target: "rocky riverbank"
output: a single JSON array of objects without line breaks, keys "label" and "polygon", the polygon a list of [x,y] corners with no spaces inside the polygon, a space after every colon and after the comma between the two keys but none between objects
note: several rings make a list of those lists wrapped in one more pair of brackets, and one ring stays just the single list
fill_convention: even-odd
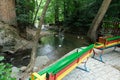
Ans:
[{"label": "rocky riverbank", "polygon": [[27,40],[20,37],[18,31],[12,26],[10,26],[1,22],[0,23],[0,52],[8,52],[13,54],[20,49],[28,49],[29,48],[30,50],[32,43],[33,42],[27,41]]}]

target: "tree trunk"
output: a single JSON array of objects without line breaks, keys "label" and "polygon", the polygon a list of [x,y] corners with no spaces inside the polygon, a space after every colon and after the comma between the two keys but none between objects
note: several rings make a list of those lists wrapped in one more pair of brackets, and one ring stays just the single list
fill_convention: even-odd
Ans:
[{"label": "tree trunk", "polygon": [[68,18],[68,5],[66,4],[70,4],[65,0],[64,1],[64,22],[66,22],[66,18]]},{"label": "tree trunk", "polygon": [[16,26],[17,25],[16,18],[15,5],[15,0],[0,0],[0,21],[3,21],[4,23],[8,23],[7,24]]},{"label": "tree trunk", "polygon": [[55,0],[55,7],[54,5],[55,13],[55,24],[58,25],[59,25],[59,1],[57,0]]},{"label": "tree trunk", "polygon": [[41,15],[39,24],[38,29],[36,32],[36,34],[34,38],[34,40],[33,44],[34,42],[31,54],[31,57],[29,65],[27,67],[26,72],[28,72],[32,71],[35,63],[36,56],[38,43],[38,40],[40,37],[41,28],[43,23],[46,12],[49,4],[51,0],[46,0],[46,2]]},{"label": "tree trunk", "polygon": [[37,5],[37,10],[36,10],[34,19],[33,20],[33,26],[35,22],[36,21],[37,15],[39,11],[40,6],[42,2],[42,0],[41,0],[38,6]]},{"label": "tree trunk", "polygon": [[112,0],[104,0],[97,14],[92,23],[87,35],[93,42],[95,42],[97,38],[96,32],[105,14]]}]

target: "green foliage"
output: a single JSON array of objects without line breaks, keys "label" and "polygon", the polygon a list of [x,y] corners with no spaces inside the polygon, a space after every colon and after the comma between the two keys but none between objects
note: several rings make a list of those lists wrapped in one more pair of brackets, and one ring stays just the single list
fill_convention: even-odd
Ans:
[{"label": "green foliage", "polygon": [[120,9],[119,11],[120,5],[120,0],[113,0],[110,6],[109,7],[109,8],[105,16],[105,19],[112,21],[117,22],[119,21],[120,23]]},{"label": "green foliage", "polygon": [[5,58],[3,56],[0,56],[0,61],[1,61]]},{"label": "green foliage", "polygon": [[115,26],[113,24],[107,23],[103,23],[102,26],[104,28],[114,28]]},{"label": "green foliage", "polygon": [[35,6],[35,1],[33,0],[16,0],[16,9],[17,17],[18,25],[22,25],[25,26],[31,24],[32,24],[34,12]]},{"label": "green foliage", "polygon": [[52,1],[47,12],[46,19],[45,17],[45,22],[54,23],[55,21],[55,13],[56,5],[58,5],[58,9],[59,21],[63,21],[64,22],[64,26],[69,27],[89,27],[97,12],[102,2],[102,0],[97,1],[99,0],[52,0]]},{"label": "green foliage", "polygon": [[[69,28],[76,27],[80,27],[89,28],[91,24],[99,9],[101,5],[103,0],[52,0],[52,1],[49,7],[45,20],[46,22],[53,23],[55,22],[55,8],[56,10],[55,6],[57,5],[59,6],[58,10],[59,8],[58,12],[59,10],[58,14],[59,12],[58,16],[59,14],[59,21],[63,21],[64,22],[64,26],[71,27]],[[120,12],[119,8],[120,6],[120,0],[113,0],[109,7],[109,8],[103,20],[104,21],[120,22]],[[108,26],[112,27],[114,26],[110,25]],[[58,3],[60,4],[57,4]]]},{"label": "green foliage", "polygon": [[6,63],[6,64],[1,62],[4,58],[3,56],[0,56],[0,76],[0,80],[17,80],[15,78],[11,78],[11,68],[12,66],[10,64]]},{"label": "green foliage", "polygon": [[59,17],[59,21],[63,21],[64,20],[63,15],[63,9],[64,11],[63,6],[63,0],[51,0],[51,2],[48,9],[46,13],[45,19],[45,23],[55,23],[55,19],[56,9],[58,11],[57,14]]},{"label": "green foliage", "polygon": [[114,22],[110,21],[111,22],[103,22],[102,27],[103,28],[114,28],[112,29],[116,28],[120,28],[120,24],[118,22]]},{"label": "green foliage", "polygon": [[[69,14],[69,16],[66,16],[65,23],[66,26],[77,27],[81,27],[88,28],[92,22],[93,18],[94,20],[95,15],[97,12],[99,8],[102,1],[100,0],[99,2],[96,0],[86,0],[80,1],[82,0],[77,0],[73,1],[73,0],[71,1],[74,2],[69,5],[68,6],[72,7],[69,9],[69,8],[66,10],[70,10],[69,12],[72,14]],[[72,11],[71,13],[70,11]],[[73,9],[71,10],[70,9]]]},{"label": "green foliage", "polygon": [[116,15],[116,17],[105,17],[104,20],[105,21],[118,22],[120,22],[120,17],[119,19]]},{"label": "green foliage", "polygon": [[[73,27],[80,27],[89,28],[100,7],[102,3],[103,0],[51,0],[51,2],[47,11],[44,22],[47,23],[55,23],[56,17],[57,15],[58,21],[64,22],[63,23],[64,26],[72,28]],[[17,19],[18,21],[22,26],[23,24],[26,25],[31,24],[33,20],[34,15],[35,16],[34,12],[35,12],[40,1],[41,0],[16,0]],[[109,7],[109,8],[103,20],[104,21],[120,22],[120,9],[119,11],[120,4],[120,0],[113,0]],[[46,0],[42,0],[42,3],[39,10],[37,18],[40,16],[41,16],[41,14],[44,4]]]}]

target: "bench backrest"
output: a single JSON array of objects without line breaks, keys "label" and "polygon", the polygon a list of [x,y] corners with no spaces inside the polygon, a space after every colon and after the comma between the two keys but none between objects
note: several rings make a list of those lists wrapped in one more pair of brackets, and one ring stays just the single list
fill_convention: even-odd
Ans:
[{"label": "bench backrest", "polygon": [[92,45],[89,46],[83,49],[79,52],[75,52],[67,56],[54,64],[46,68],[39,72],[40,76],[41,75],[45,73],[50,73],[55,74],[61,70],[68,65],[81,56],[88,51],[94,47],[93,43]]},{"label": "bench backrest", "polygon": [[112,47],[113,46],[120,45],[120,36],[114,36],[116,37],[111,37],[105,38],[101,37],[99,38],[99,42],[98,42],[94,44],[95,46],[93,47],[101,49],[102,48]]},{"label": "bench backrest", "polygon": [[94,44],[91,45],[85,48],[83,48],[79,51],[74,52],[71,54],[59,60],[53,64],[47,67],[39,72],[38,71],[39,76],[45,75],[46,74],[46,78],[49,78],[47,76],[49,76],[49,74],[53,74],[54,75],[61,71],[62,70],[73,62],[77,59],[81,57],[87,52],[93,49],[94,45]]},{"label": "bench backrest", "polygon": [[109,38],[105,39],[108,41],[116,40],[119,40],[120,38],[120,36],[118,36]]}]

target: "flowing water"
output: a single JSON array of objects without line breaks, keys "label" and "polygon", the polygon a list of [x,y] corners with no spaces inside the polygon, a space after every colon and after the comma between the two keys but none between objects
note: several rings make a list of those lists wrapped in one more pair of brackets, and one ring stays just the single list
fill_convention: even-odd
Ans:
[{"label": "flowing water", "polygon": [[[47,57],[51,60],[56,60],[58,59],[67,53],[76,48],[80,48],[79,47],[88,45],[88,44],[85,39],[86,39],[86,38],[82,36],[78,36],[70,34],[66,34],[62,35],[61,34],[59,35],[50,35],[42,37],[40,41],[40,46],[38,47],[37,56],[45,56],[43,55],[49,56]],[[28,50],[24,51],[24,54],[20,55],[22,54],[19,54],[15,56],[8,56],[13,58],[10,59],[12,60],[7,60],[9,61],[15,66],[20,67],[24,65],[27,65],[29,63],[30,57],[29,52],[30,54],[30,50]]]},{"label": "flowing water", "polygon": [[55,60],[59,59],[61,57],[72,50],[76,48],[78,48],[82,46],[89,45],[84,41],[84,37],[81,36],[79,37],[75,35],[67,34],[63,35],[52,35],[46,36],[41,38],[41,45],[42,45],[38,50],[38,54],[36,55],[40,56],[43,55],[41,56],[46,55],[50,58],[50,59]]}]

